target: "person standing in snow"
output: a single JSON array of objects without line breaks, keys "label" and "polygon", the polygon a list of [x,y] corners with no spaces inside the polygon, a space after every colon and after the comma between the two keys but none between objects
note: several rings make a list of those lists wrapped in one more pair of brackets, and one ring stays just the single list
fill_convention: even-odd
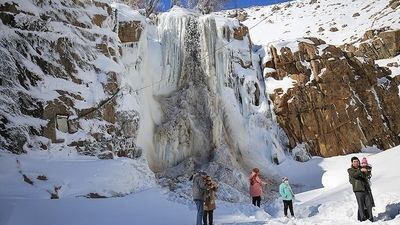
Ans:
[{"label": "person standing in snow", "polygon": [[259,176],[259,170],[258,168],[254,168],[252,171],[252,172],[249,179],[250,183],[250,187],[249,189],[250,195],[252,198],[252,204],[256,206],[260,207],[261,197],[262,193],[263,193],[262,189],[262,185],[266,183],[262,181]]},{"label": "person standing in snow", "polygon": [[[370,180],[372,176],[372,166],[368,164],[366,157],[363,157],[361,161],[361,168],[366,168],[367,172],[366,173],[368,184],[367,190],[368,194],[369,199],[370,197],[371,204],[367,207],[371,207],[371,209],[366,209],[368,213],[369,211],[372,212],[372,208],[376,206],[375,205],[372,193],[371,186],[371,182]],[[373,217],[372,213],[369,213],[369,217],[367,217],[371,220]]]},{"label": "person standing in snow", "polygon": [[[206,181],[206,196],[204,204],[204,208],[203,223],[205,225],[213,225],[213,211],[215,210],[216,206],[215,199],[216,201],[216,194],[215,194],[218,188],[217,186],[212,180],[210,176],[207,176]],[[208,222],[207,224],[207,220],[208,218]]]},{"label": "person standing in snow", "polygon": [[349,181],[352,185],[353,191],[355,194],[358,206],[358,221],[364,221],[368,219],[373,222],[372,207],[373,205],[372,194],[370,194],[370,186],[368,181],[370,177],[370,173],[369,173],[367,168],[360,167],[360,160],[356,157],[352,157],[351,160],[352,165],[348,170],[349,177]]},{"label": "person standing in snow", "polygon": [[290,212],[292,217],[294,217],[293,205],[292,201],[295,196],[292,190],[290,184],[289,186],[289,181],[287,177],[283,177],[282,180],[282,182],[279,187],[279,192],[283,200],[284,208],[284,214],[286,218],[287,216],[287,211],[289,207]]},{"label": "person standing in snow", "polygon": [[202,225],[202,221],[204,210],[204,204],[206,189],[206,185],[205,181],[207,174],[207,173],[203,171],[199,171],[193,175],[193,182],[192,191],[193,199],[196,205],[197,211],[196,225]]}]

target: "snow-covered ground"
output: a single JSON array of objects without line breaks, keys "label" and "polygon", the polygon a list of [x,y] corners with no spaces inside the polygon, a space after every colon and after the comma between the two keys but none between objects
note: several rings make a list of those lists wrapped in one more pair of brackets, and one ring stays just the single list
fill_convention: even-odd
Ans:
[{"label": "snow-covered ground", "polygon": [[297,38],[306,37],[317,37],[322,39],[329,44],[338,45],[359,41],[367,30],[378,29],[386,27],[395,30],[400,28],[400,24],[399,9],[393,9],[389,6],[389,0],[344,0],[338,1],[324,0],[312,1],[298,0],[279,4],[262,7],[262,6],[245,9],[249,16],[243,23],[250,28],[250,34],[254,43],[260,45],[267,45],[272,42],[281,41],[289,41]]},{"label": "snow-covered ground", "polygon": [[[19,156],[1,152],[0,157],[0,225],[72,225],[107,224],[170,225],[183,225],[194,224],[195,216],[195,207],[191,201],[181,197],[180,193],[171,192],[157,186],[146,168],[137,169],[137,163],[130,159],[100,160],[89,157],[56,153],[52,154],[37,152]],[[346,171],[350,164],[350,159],[353,155],[324,158],[316,157],[305,163],[288,160],[275,168],[278,173],[289,178],[292,182],[296,193],[294,204],[296,218],[283,218],[281,199],[263,204],[263,208],[259,209],[251,205],[250,202],[236,203],[217,201],[217,208],[215,212],[215,224],[246,225],[277,224],[321,224],[344,225],[359,224],[356,219],[357,206]],[[366,156],[373,167],[372,189],[376,205],[374,209],[375,224],[400,224],[400,174],[397,167],[400,154],[400,146],[383,152],[354,154],[360,158]],[[129,192],[135,193],[119,197],[96,199],[83,198],[84,195],[92,192],[110,196],[110,182],[114,183],[114,193],[125,194]],[[54,200],[49,199],[52,186],[62,186],[59,192],[60,199]],[[23,182],[23,173],[33,181],[33,185]],[[45,182],[35,178],[39,175],[44,175],[49,179]],[[369,220],[362,224],[370,224]]]}]

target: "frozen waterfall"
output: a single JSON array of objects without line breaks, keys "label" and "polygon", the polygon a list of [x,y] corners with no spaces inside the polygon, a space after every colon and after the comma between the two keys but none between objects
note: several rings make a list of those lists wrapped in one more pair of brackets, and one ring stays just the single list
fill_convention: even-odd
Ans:
[{"label": "frozen waterfall", "polygon": [[[144,35],[137,45],[124,48],[124,61],[129,71],[126,75],[126,83],[134,88],[151,84],[152,87],[137,93],[136,104],[140,105],[140,120],[138,144],[144,149],[152,171],[161,171],[183,164],[191,169],[201,168],[205,169],[230,168],[236,173],[255,167],[264,168],[264,173],[268,174],[268,165],[272,165],[273,161],[283,161],[285,157],[285,146],[286,138],[274,119],[265,91],[257,54],[252,51],[249,37],[239,41],[233,38],[234,29],[240,25],[236,20],[224,18],[213,15],[201,15],[178,8],[173,8],[170,12],[164,13],[158,18],[157,25],[147,24]],[[245,186],[242,176],[240,183]]]}]

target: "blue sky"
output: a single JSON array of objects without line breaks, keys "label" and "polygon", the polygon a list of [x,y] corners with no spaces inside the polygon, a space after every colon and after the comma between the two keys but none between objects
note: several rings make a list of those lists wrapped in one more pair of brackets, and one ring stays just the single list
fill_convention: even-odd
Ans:
[{"label": "blue sky", "polygon": [[241,8],[253,6],[259,6],[268,5],[289,1],[287,0],[231,0],[226,6],[227,9],[236,8]]},{"label": "blue sky", "polygon": [[[226,9],[238,8],[242,8],[246,7],[255,6],[269,5],[277,3],[289,1],[287,0],[232,0],[226,5]],[[162,9],[163,11],[169,8],[170,4],[170,0],[161,0],[162,4]]]}]

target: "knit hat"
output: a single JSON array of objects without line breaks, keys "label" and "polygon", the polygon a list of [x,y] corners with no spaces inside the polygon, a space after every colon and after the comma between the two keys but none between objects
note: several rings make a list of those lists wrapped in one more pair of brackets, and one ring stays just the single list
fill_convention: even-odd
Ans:
[{"label": "knit hat", "polygon": [[289,179],[287,177],[283,177],[282,180],[282,182],[287,181]]},{"label": "knit hat", "polygon": [[361,164],[368,164],[368,162],[366,158],[367,157],[363,157],[361,161]]}]

